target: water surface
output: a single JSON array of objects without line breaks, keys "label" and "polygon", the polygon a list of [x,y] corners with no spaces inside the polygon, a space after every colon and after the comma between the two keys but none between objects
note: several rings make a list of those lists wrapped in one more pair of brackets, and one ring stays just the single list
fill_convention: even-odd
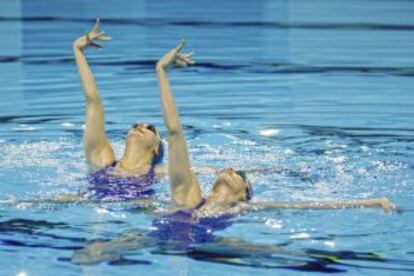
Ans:
[{"label": "water surface", "polygon": [[[263,275],[336,272],[381,275],[411,275],[414,270],[413,244],[414,152],[414,96],[412,92],[414,71],[414,1],[209,1],[204,3],[191,1],[35,1],[20,0],[0,2],[0,83],[0,174],[1,180],[0,231],[0,274],[41,275],[103,274],[111,275],[138,274],[150,271],[155,275],[218,275],[259,273]],[[98,82],[105,106],[107,130],[119,157],[122,153],[125,130],[135,121],[153,122],[165,137],[154,70],[156,60],[185,36],[189,49],[195,49],[196,66],[172,71],[170,76],[194,164],[206,166],[269,169],[266,173],[250,174],[257,200],[297,201],[381,197],[386,196],[398,206],[399,211],[388,215],[376,209],[324,211],[266,211],[248,214],[235,218],[231,227],[216,233],[217,237],[244,240],[256,244],[279,245],[287,250],[334,256],[336,262],[312,258],[304,260],[281,254],[270,258],[231,258],[219,248],[211,256],[199,255],[161,254],[149,249],[122,252],[125,261],[83,266],[74,265],[67,261],[77,249],[96,239],[109,240],[134,229],[149,230],[154,216],[122,205],[88,204],[68,205],[15,203],[20,201],[47,198],[63,192],[78,192],[87,188],[82,142],[84,103],[71,49],[72,41],[91,27],[96,17],[101,17],[103,29],[114,38],[102,51],[88,51],[87,55]],[[169,200],[167,179],[162,179],[156,187],[159,201]],[[210,190],[214,175],[202,175],[203,192]],[[228,257],[218,260],[220,254]]]}]

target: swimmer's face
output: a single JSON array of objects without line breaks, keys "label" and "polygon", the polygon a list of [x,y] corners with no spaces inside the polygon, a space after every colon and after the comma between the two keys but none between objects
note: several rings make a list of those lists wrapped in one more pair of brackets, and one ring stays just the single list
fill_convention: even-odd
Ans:
[{"label": "swimmer's face", "polygon": [[138,123],[133,125],[128,132],[126,139],[126,147],[133,149],[137,147],[143,147],[147,150],[157,152],[161,140],[159,135],[156,129],[153,125],[144,123]]},{"label": "swimmer's face", "polygon": [[249,201],[251,194],[251,189],[245,174],[243,171],[237,171],[232,168],[228,168],[221,173],[216,179],[213,188],[213,192],[220,194],[228,200],[226,201]]}]

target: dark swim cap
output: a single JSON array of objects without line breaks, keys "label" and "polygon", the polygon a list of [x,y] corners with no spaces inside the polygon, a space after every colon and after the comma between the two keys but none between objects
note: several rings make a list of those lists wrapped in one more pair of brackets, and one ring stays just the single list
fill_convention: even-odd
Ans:
[{"label": "dark swim cap", "polygon": [[164,155],[164,145],[162,141],[160,141],[158,148],[157,154],[154,157],[151,165],[154,166],[162,163]]},{"label": "dark swim cap", "polygon": [[250,181],[247,180],[246,184],[247,182],[246,197],[246,201],[250,201],[253,196],[253,192],[252,187]]},{"label": "dark swim cap", "polygon": [[235,172],[235,173],[241,177],[246,183],[247,187],[246,188],[246,201],[250,201],[253,196],[253,192],[252,187],[250,182],[247,178],[245,171],[240,170]]}]

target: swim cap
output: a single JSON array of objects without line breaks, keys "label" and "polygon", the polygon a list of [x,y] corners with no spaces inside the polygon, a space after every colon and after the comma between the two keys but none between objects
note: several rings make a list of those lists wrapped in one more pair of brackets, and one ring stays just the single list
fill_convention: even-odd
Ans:
[{"label": "swim cap", "polygon": [[158,149],[157,153],[154,157],[151,165],[154,166],[162,163],[164,155],[164,146],[161,140],[158,147]]}]

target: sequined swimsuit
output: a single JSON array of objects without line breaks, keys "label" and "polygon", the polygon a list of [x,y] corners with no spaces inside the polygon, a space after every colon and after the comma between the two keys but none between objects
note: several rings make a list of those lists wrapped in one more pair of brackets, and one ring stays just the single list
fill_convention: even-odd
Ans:
[{"label": "sequined swimsuit", "polygon": [[88,180],[91,185],[89,188],[90,198],[94,200],[105,201],[119,201],[137,198],[147,197],[155,193],[154,192],[153,185],[155,181],[155,171],[153,165],[146,174],[139,176],[131,176],[125,177],[117,175],[112,171],[116,165],[116,161],[110,165],[88,176]]}]

